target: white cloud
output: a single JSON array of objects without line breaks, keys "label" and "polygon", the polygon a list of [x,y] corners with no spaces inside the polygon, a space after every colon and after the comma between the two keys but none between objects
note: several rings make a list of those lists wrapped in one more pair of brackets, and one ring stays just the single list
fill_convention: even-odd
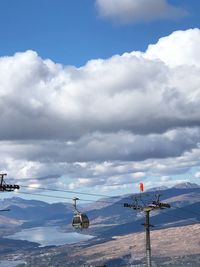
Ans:
[{"label": "white cloud", "polygon": [[157,44],[149,46],[145,53],[135,51],[121,55],[116,55],[106,60],[91,60],[84,66],[80,68],[59,65],[49,60],[43,60],[33,51],[18,53],[11,57],[0,57],[0,121],[1,127],[0,136],[1,144],[0,159],[1,169],[7,170],[11,176],[19,178],[32,178],[31,182],[37,184],[36,178],[40,177],[41,183],[46,182],[58,184],[60,179],[74,188],[80,185],[85,186],[104,185],[109,186],[116,183],[129,183],[123,178],[123,174],[136,181],[144,174],[144,180],[148,175],[167,176],[182,173],[199,164],[200,122],[200,75],[200,61],[198,47],[200,40],[200,29],[192,29],[185,31],[179,31],[159,40]]},{"label": "white cloud", "polygon": [[171,181],[171,177],[169,176],[162,176],[160,179],[161,182],[167,182]]},{"label": "white cloud", "polygon": [[199,179],[200,177],[200,172],[196,172],[194,176]]},{"label": "white cloud", "polygon": [[145,54],[146,57],[150,59],[156,59],[161,61],[171,67],[183,66],[188,66],[192,67],[193,66],[200,67],[200,57],[199,48],[200,38],[199,29],[195,27],[195,29],[186,30],[183,35],[183,31],[177,31],[166,37],[160,38],[158,42],[154,45],[149,45],[149,46]]},{"label": "white cloud", "polygon": [[127,23],[134,23],[144,21],[150,21],[160,19],[172,19],[186,16],[188,14],[187,11],[180,7],[172,6],[174,5],[169,4],[167,0],[96,0],[96,5],[100,16],[116,21],[114,22]]},{"label": "white cloud", "polygon": [[[65,139],[71,142],[85,135],[97,131],[107,133],[111,132],[128,131],[140,134],[161,133],[175,127],[192,126],[198,126],[200,121],[199,100],[199,86],[200,81],[199,70],[199,53],[195,50],[192,59],[195,64],[191,67],[189,54],[184,54],[185,47],[178,40],[181,35],[192,44],[191,51],[199,39],[195,37],[200,35],[200,31],[195,29],[183,32],[179,32],[172,35],[177,35],[177,40],[170,49],[172,59],[183,57],[182,62],[190,62],[175,68],[167,64],[166,60],[159,58],[160,42],[154,46],[154,52],[161,61],[151,59],[150,52],[137,54],[132,53],[113,57],[106,60],[92,60],[81,68],[63,67],[47,60],[43,60],[34,52],[30,51],[0,60],[0,71],[1,113],[0,122],[3,127],[0,133],[0,139]],[[167,43],[172,37],[170,36],[163,41]],[[176,53],[177,49],[184,52]]]}]

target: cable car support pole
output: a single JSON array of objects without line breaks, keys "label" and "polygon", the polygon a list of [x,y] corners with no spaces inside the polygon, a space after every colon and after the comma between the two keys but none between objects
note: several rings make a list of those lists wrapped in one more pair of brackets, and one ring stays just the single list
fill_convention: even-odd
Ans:
[{"label": "cable car support pole", "polygon": [[144,223],[146,235],[146,263],[147,267],[151,267],[152,266],[151,263],[151,251],[150,236],[150,210],[144,210],[145,214],[145,225]]},{"label": "cable car support pole", "polygon": [[143,211],[145,215],[145,223],[143,224],[145,228],[146,242],[146,266],[148,267],[152,267],[151,258],[151,252],[150,233],[150,227],[154,225],[151,225],[150,222],[150,212],[154,210],[159,209],[170,208],[170,206],[168,203],[164,203],[160,202],[160,195],[155,195],[155,200],[149,202],[149,204],[145,203],[145,201],[143,201],[141,194],[137,197],[134,197],[134,201],[132,204],[126,203],[124,203],[124,207],[126,207],[134,209],[134,210]]}]

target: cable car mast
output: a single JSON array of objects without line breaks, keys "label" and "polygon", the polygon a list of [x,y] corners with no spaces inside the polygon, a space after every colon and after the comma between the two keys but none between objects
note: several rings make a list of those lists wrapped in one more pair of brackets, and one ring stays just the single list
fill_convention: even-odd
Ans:
[{"label": "cable car mast", "polygon": [[[159,209],[170,208],[170,204],[160,202],[160,194],[156,194],[154,195],[154,199],[150,201],[148,201],[148,203],[144,200],[142,195],[140,191],[140,194],[139,194],[133,197],[134,201],[132,204],[126,203],[124,203],[124,207],[132,208],[132,209],[136,210],[143,211],[145,215],[145,220],[144,224],[146,237],[146,266],[148,267],[152,267],[151,260],[151,251],[150,232],[150,227],[154,226],[150,224],[150,212],[154,210]],[[143,191],[144,189],[140,182],[140,188],[143,193]],[[144,196],[149,196],[148,194],[144,194]]]},{"label": "cable car mast", "polygon": [[[6,184],[5,179],[4,181],[4,177],[8,174],[6,173],[1,173],[0,176],[0,192],[10,192],[16,190],[14,189],[18,189],[21,187],[18,185]],[[0,210],[0,212],[9,211],[11,210],[9,209],[4,209]]]},{"label": "cable car mast", "polygon": [[20,186],[15,184],[14,185],[10,184],[7,184],[4,179],[4,177],[8,174],[6,173],[1,173],[0,176],[0,191],[5,192],[10,192],[15,190],[16,189],[20,189]]}]

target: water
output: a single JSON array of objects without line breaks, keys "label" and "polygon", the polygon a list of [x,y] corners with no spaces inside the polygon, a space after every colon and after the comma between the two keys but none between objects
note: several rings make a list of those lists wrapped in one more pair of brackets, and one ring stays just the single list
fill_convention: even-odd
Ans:
[{"label": "water", "polygon": [[13,261],[3,260],[5,261],[0,261],[0,267],[14,267],[18,265],[18,264],[25,263],[24,261],[16,260],[17,261]]},{"label": "water", "polygon": [[88,240],[92,238],[93,238],[93,236],[81,234],[75,232],[71,233],[65,233],[60,231],[58,227],[54,226],[50,226],[52,227],[40,227],[25,229],[21,231],[16,233],[13,235],[7,236],[7,238],[21,240],[25,240],[38,243],[42,246],[46,246],[55,245],[55,246],[67,244],[71,244],[79,242]]}]

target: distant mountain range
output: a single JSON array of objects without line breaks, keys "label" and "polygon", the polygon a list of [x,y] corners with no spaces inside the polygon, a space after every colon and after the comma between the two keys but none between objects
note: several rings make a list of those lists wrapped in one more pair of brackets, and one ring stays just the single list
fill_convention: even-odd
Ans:
[{"label": "distant mountain range", "polygon": [[183,189],[186,188],[184,189],[191,188],[200,188],[200,186],[199,185],[195,183],[186,182],[184,183],[180,183],[174,186],[173,188],[179,188]]},{"label": "distant mountain range", "polygon": [[[27,200],[17,197],[1,200],[1,209],[10,209],[10,212],[2,212],[0,218],[0,236],[18,231],[22,229],[31,227],[55,225],[61,227],[67,231],[73,231],[71,224],[71,222],[73,215],[72,205],[68,203],[58,203],[50,204],[42,201],[32,200]],[[160,227],[168,227],[186,225],[191,224],[200,220],[200,186],[193,183],[182,183],[170,188],[154,188],[143,194],[144,200],[148,202],[153,197],[155,192],[161,194],[161,201],[169,203],[173,208],[151,212],[151,223],[155,225],[157,230]],[[125,196],[120,196],[117,198],[106,198],[87,206],[87,214],[90,220],[91,225],[87,233],[103,237],[105,236],[122,235],[143,230],[143,226],[141,226],[144,220],[142,212],[135,211],[132,209],[124,208],[123,203],[132,203],[133,201],[132,195]]]},{"label": "distant mountain range", "polygon": [[151,188],[147,190],[148,192],[151,191],[156,191],[169,189],[172,188],[170,189],[175,188],[183,189],[194,188],[200,188],[200,185],[196,184],[197,183],[184,182],[183,183],[179,183],[174,186],[171,187],[163,186]]},{"label": "distant mountain range", "polygon": [[[160,190],[160,188],[150,190],[146,193],[143,193],[142,196],[144,195],[143,200],[147,203],[154,197],[154,193],[160,194],[162,196],[160,198],[162,202],[170,203],[171,207],[170,209],[151,211],[151,224],[155,225],[156,229],[163,227],[181,226],[184,225],[192,224],[199,221],[200,223],[200,186],[195,184],[184,183],[186,184],[180,184],[170,188]],[[126,197],[121,196],[118,201],[110,205],[97,210],[93,209],[88,211],[88,216],[92,219],[93,225],[91,228],[93,234],[99,233],[104,236],[122,235],[140,231],[143,231],[143,226],[140,224],[144,223],[144,217],[143,212],[139,212],[132,209],[126,208],[123,207],[123,203],[132,203],[134,199],[130,196]]]},{"label": "distant mountain range", "polygon": [[59,221],[65,221],[66,217],[72,214],[72,205],[67,203],[56,203],[50,204],[42,201],[34,200],[27,200],[17,197],[5,199],[1,201],[1,209],[10,209],[10,212],[2,212],[0,218],[0,226],[2,223],[2,219],[6,218],[15,220],[14,224],[16,224],[16,220],[21,226],[21,228],[40,226],[51,224],[55,224],[55,220],[59,225]]}]

